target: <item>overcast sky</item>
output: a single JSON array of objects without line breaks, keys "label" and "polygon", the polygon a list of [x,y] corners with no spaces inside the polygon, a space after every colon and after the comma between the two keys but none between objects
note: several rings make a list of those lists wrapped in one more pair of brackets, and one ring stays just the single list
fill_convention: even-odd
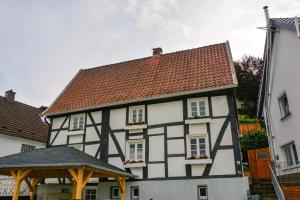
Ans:
[{"label": "overcast sky", "polygon": [[162,47],[164,52],[169,52],[197,47],[222,42],[229,40],[234,59],[238,59],[244,54],[262,57],[265,32],[255,27],[266,26],[262,6],[269,5],[270,17],[289,17],[300,16],[300,0],[184,0],[63,0],[0,0],[0,95],[3,96],[6,90],[12,89],[17,93],[15,99],[35,106],[50,105],[80,68],[87,68],[143,57],[150,56],[154,47]]}]

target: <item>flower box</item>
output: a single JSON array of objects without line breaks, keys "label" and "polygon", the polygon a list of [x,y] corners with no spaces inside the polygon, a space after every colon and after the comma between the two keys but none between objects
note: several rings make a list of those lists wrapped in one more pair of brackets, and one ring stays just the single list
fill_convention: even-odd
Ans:
[{"label": "flower box", "polygon": [[146,163],[145,162],[141,160],[142,161],[129,161],[123,162],[123,166],[126,168],[139,168],[146,167]]},{"label": "flower box", "polygon": [[189,159],[185,160],[185,164],[197,165],[198,164],[210,164],[212,163],[212,159],[207,158],[205,159]]}]

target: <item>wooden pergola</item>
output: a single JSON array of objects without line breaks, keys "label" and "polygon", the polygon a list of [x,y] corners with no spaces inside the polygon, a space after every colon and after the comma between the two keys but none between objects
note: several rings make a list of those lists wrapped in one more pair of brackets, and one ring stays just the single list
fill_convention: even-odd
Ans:
[{"label": "wooden pergola", "polygon": [[40,149],[28,152],[16,154],[0,158],[0,175],[12,176],[15,180],[15,184],[13,196],[12,200],[18,200],[18,198],[22,181],[25,181],[30,191],[30,200],[33,200],[36,194],[38,184],[45,178],[67,178],[73,186],[72,199],[82,199],[82,191],[88,182],[90,178],[114,178],[119,187],[121,195],[121,200],[125,200],[126,191],[125,184],[126,178],[135,177],[135,176],[123,170],[99,160],[72,147],[51,147],[53,148]]}]

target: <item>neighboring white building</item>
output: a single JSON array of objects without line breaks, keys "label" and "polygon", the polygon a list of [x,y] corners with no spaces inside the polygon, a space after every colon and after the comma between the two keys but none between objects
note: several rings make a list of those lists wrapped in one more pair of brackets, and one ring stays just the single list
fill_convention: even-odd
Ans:
[{"label": "neighboring white building", "polygon": [[[219,44],[166,54],[162,54],[162,48],[153,49],[153,56],[105,66],[81,70],[76,75],[45,113],[46,117],[51,121],[48,142],[48,147],[66,145],[76,147],[84,152],[136,175],[138,178],[126,181],[127,199],[156,200],[210,199],[235,200],[247,200],[248,181],[247,177],[243,177],[237,127],[235,95],[234,91],[237,86],[237,82],[228,42]],[[85,190],[83,199],[119,199],[119,190],[113,180],[97,179],[90,182]],[[72,191],[69,184],[44,184],[39,187],[38,198],[49,193],[60,193],[64,191]],[[54,180],[47,180],[46,183],[55,183]],[[68,183],[68,179],[61,182]]]},{"label": "neighboring white building", "polygon": [[[44,147],[46,143],[48,128],[47,124],[43,122],[40,116],[44,109],[42,108],[36,108],[22,103],[15,100],[15,92],[11,90],[6,92],[4,97],[0,96],[0,157]],[[0,176],[0,198],[4,196],[12,196],[12,192],[14,182],[11,177]],[[27,187],[23,183],[21,191],[21,195],[28,196],[28,192]]]},{"label": "neighboring white building", "polygon": [[300,41],[299,22],[300,18],[269,18],[267,7],[265,7],[265,11],[267,23],[267,30],[264,57],[264,68],[261,86],[259,102],[258,116],[263,116],[264,118],[268,133],[272,159],[276,164],[277,175],[283,175],[292,174],[296,172],[300,173],[300,165],[299,161],[300,151],[300,107],[299,103],[300,95],[300,80],[299,76],[300,72]]}]

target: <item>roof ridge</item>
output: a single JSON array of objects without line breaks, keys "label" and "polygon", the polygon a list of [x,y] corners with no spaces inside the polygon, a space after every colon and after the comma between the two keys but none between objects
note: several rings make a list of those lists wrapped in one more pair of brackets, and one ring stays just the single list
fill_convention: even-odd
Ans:
[{"label": "roof ridge", "polygon": [[39,108],[28,104],[15,100],[11,103],[12,102],[7,102],[5,101],[5,97],[4,97],[0,95],[0,97],[4,99],[5,102],[10,104],[15,103],[20,104],[24,106],[30,107],[36,109],[41,109]]},{"label": "roof ridge", "polygon": [[221,45],[225,44],[226,46],[226,41],[224,42],[216,43],[211,45],[207,45],[198,47],[196,47],[188,49],[176,51],[165,53],[157,55],[144,57],[133,59],[128,60],[124,61],[116,62],[111,64],[107,64],[94,67],[87,68],[83,68],[82,71],[87,71],[92,70],[103,67],[111,67],[115,65],[127,63],[129,62],[142,60],[152,58],[164,56],[173,54],[178,53],[182,53],[182,52],[194,50],[199,49],[208,48],[214,46]]}]

